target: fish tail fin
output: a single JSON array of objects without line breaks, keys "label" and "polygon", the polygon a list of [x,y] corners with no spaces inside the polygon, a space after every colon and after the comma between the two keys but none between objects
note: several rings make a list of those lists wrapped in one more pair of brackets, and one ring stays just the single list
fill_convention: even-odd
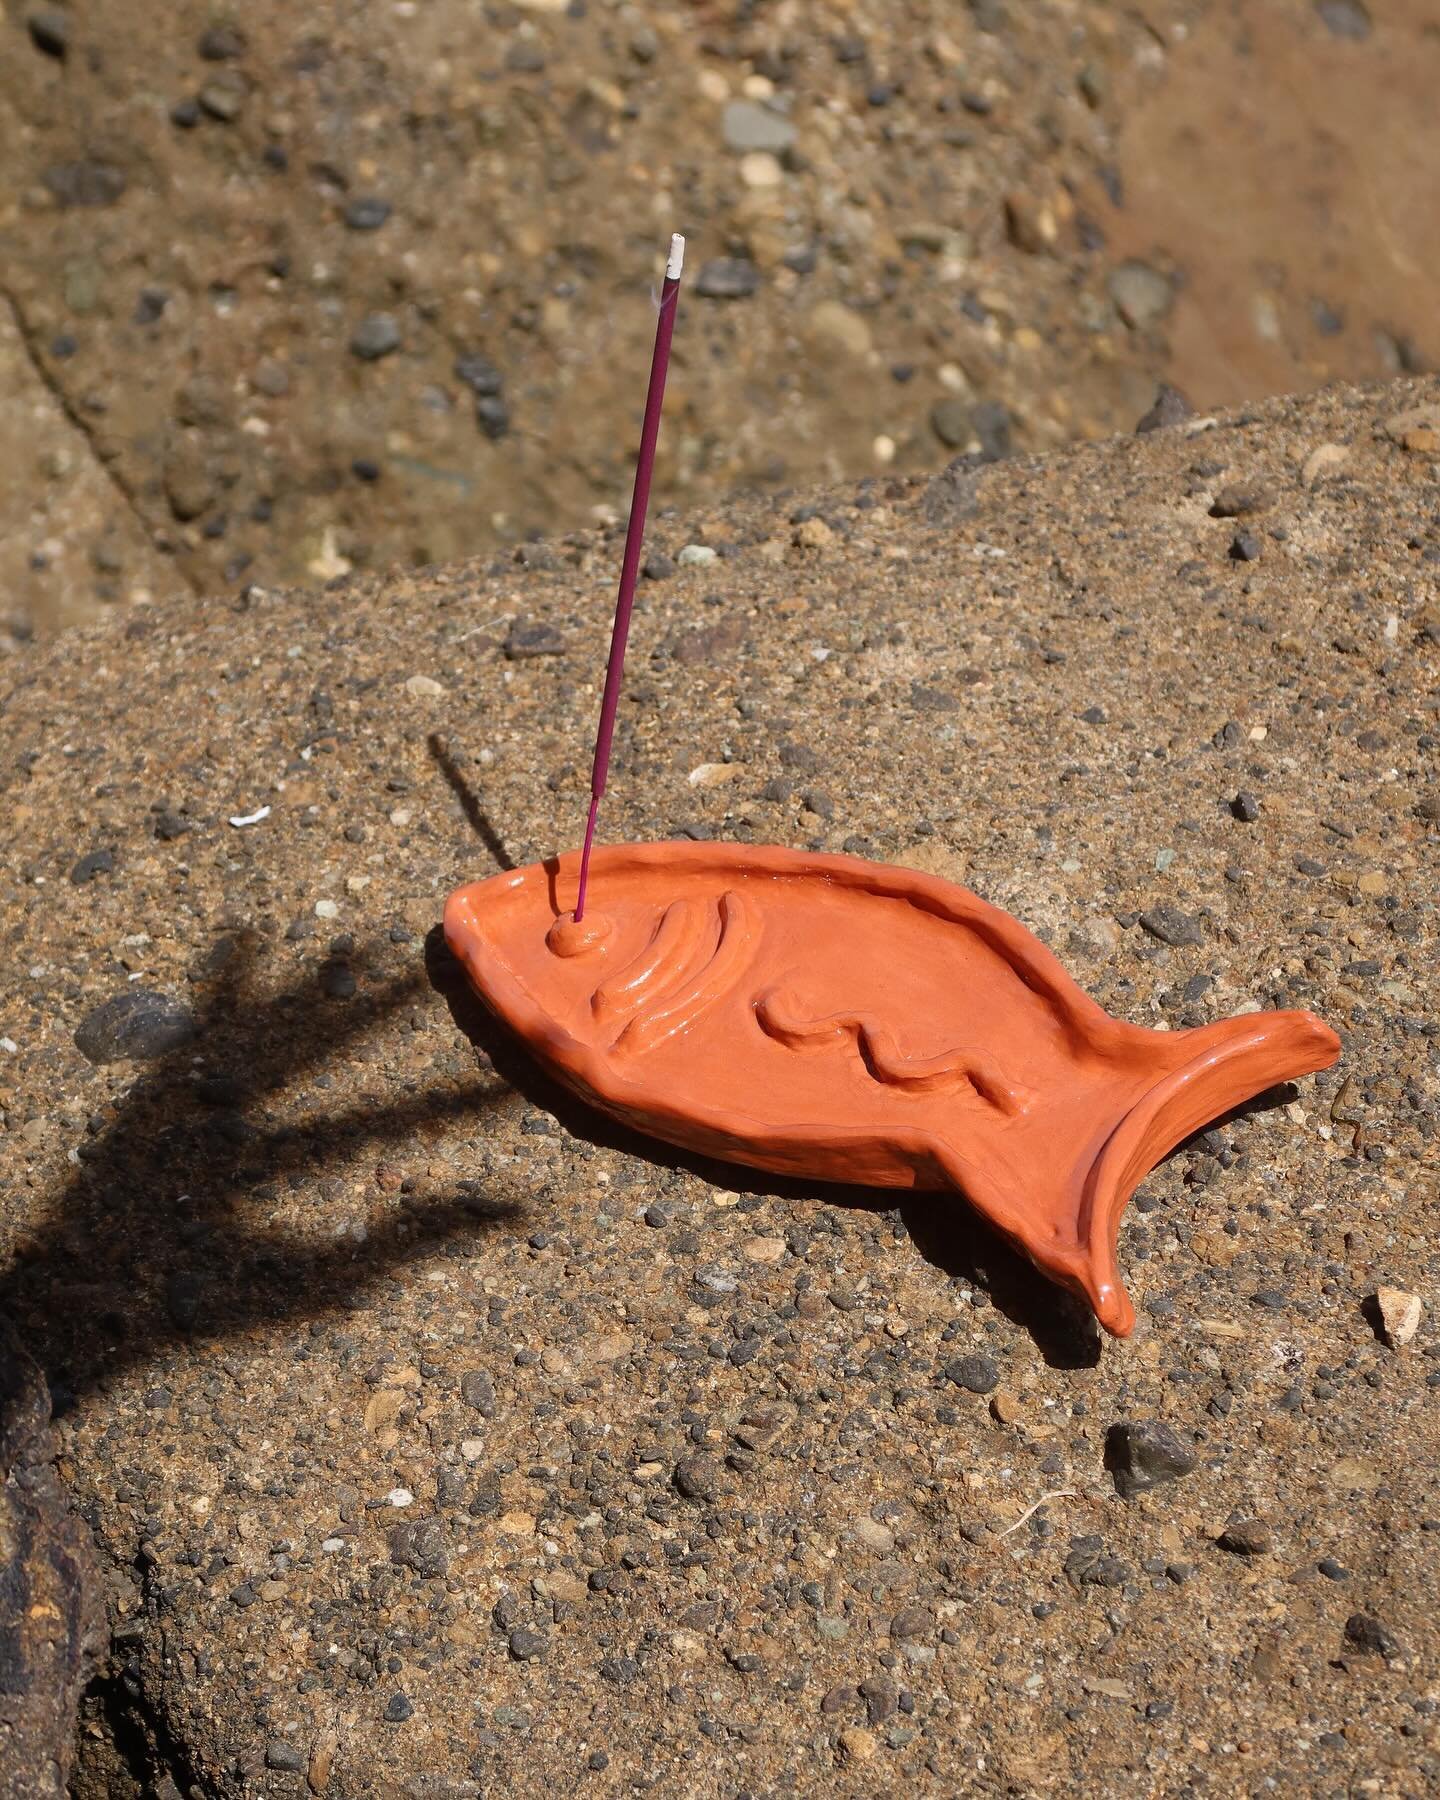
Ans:
[{"label": "fish tail fin", "polygon": [[1120,1217],[1134,1189],[1165,1155],[1198,1129],[1275,1084],[1329,1067],[1341,1053],[1341,1042],[1334,1032],[1313,1014],[1300,1010],[1242,1015],[1182,1034],[1187,1055],[1125,1111],[1108,1135],[1085,1176],[1077,1222],[1077,1244],[1053,1273],[1085,1295],[1105,1329],[1118,1336],[1129,1335],[1136,1317],[1119,1272],[1116,1249]]}]

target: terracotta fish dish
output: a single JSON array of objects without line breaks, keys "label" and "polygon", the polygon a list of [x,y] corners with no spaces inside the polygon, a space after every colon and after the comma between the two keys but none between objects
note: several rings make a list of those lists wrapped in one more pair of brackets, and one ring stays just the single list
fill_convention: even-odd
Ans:
[{"label": "terracotta fish dish", "polygon": [[548,1069],[599,1110],[671,1144],[768,1171],[878,1187],[947,1190],[962,1195],[1051,1278],[1084,1298],[1108,1332],[1128,1335],[1136,1318],[1115,1260],[1120,1215],[1139,1181],[1187,1135],[1271,1085],[1330,1066],[1341,1052],[1337,1035],[1307,1011],[1250,1013],[1196,1029],[1157,1032],[1112,1018],[1074,983],[1057,959],[1014,918],[960,887],[915,870],[769,846],[684,841],[596,849],[591,866],[596,902],[574,921],[578,854],[500,874],[457,890],[445,906],[444,934],[482,999]]}]

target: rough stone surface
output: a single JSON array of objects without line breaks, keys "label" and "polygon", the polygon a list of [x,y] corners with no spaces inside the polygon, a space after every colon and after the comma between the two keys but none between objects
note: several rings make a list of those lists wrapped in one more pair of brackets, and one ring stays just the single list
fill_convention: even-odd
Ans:
[{"label": "rough stone surface", "polygon": [[155,547],[145,520],[111,479],[82,428],[65,410],[64,398],[45,377],[43,345],[25,326],[17,309],[0,294],[0,464],[8,473],[0,485],[0,655],[13,650],[39,630],[53,630],[93,617],[116,603],[164,597],[186,588],[185,580]]},{"label": "rough stone surface", "polygon": [[70,1497],[53,1468],[57,1448],[50,1427],[51,1404],[43,1373],[14,1336],[5,1315],[0,1312],[0,1800],[62,1800],[74,1760],[76,1711],[82,1690],[97,1670],[104,1645],[104,1611],[88,1526],[72,1512]]},{"label": "rough stone surface", "polygon": [[[1141,1313],[1133,1339],[1111,1344],[947,1197],[818,1190],[679,1157],[596,1119],[539,1079],[470,1002],[434,931],[452,885],[578,840],[619,533],[599,527],[490,575],[484,563],[137,611],[16,656],[3,700],[1,896],[8,976],[0,1013],[0,1298],[56,1394],[58,1464],[95,1536],[114,1641],[113,1744],[156,1746],[138,1792],[358,1796],[650,1790],[714,1800],[768,1793],[1416,1793],[1440,1781],[1436,1689],[1436,1125],[1439,662],[1435,457],[1388,437],[1382,421],[1440,397],[1434,382],[1262,406],[1062,454],[656,518],[649,548],[674,565],[640,594],[603,828],[614,839],[678,831],[854,849],[947,871],[1017,914],[1117,1016],[1178,1027],[1261,1006],[1310,1005],[1344,1034],[1344,1063],[1205,1129],[1147,1176],[1119,1251]],[[150,1061],[89,1062],[74,1041],[86,1015],[132,986],[184,1000],[196,1033]],[[1163,1417],[1201,1465],[1148,1501],[1121,1502],[1103,1463],[1110,1424]],[[1226,483],[1271,493],[1262,563],[1236,565],[1212,501]],[[1403,1354],[1379,1343],[1364,1302],[1397,1279],[1428,1304]],[[973,1355],[1003,1371],[1003,1407],[953,1385],[946,1365]],[[103,1720],[85,1711],[93,1794],[122,1792]],[[1157,939],[1139,918],[1167,905],[1202,924],[1199,942]],[[517,620],[554,628],[555,654],[506,657]],[[1226,1554],[1227,1521],[1260,1519],[1270,1553]],[[67,873],[97,843],[115,848],[113,872],[77,888]],[[1347,445],[1344,466],[1308,488],[1301,471],[1321,443]],[[353,995],[325,997],[317,972],[336,959],[355,974]],[[814,507],[832,541],[796,547],[796,515]],[[685,543],[724,546],[717,565],[673,563]],[[306,1774],[266,1767],[279,1745],[301,1753]],[[1248,826],[1229,810],[1240,787],[1262,801]],[[700,656],[671,647],[726,624]]]}]

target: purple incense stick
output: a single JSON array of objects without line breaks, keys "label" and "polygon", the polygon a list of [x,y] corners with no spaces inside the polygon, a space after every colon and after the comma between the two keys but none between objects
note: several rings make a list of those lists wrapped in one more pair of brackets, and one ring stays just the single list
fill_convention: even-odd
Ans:
[{"label": "purple incense stick", "polygon": [[684,237],[672,235],[659,306],[659,314],[606,675],[592,769],[591,796],[582,853],[574,918],[577,923],[583,918],[591,856],[600,800],[605,792],[610,755],[637,578],[683,264]]}]

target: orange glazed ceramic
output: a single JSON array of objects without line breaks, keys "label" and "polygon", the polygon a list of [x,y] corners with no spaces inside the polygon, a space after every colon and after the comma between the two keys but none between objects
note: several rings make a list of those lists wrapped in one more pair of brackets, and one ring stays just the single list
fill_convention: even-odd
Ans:
[{"label": "orange glazed ceramic", "polygon": [[1252,1013],[1193,1030],[1152,1031],[1111,1018],[1017,920],[962,888],[921,872],[844,857],[730,843],[670,842],[599,849],[592,860],[592,899],[579,926],[573,918],[577,855],[497,875],[454,892],[445,907],[444,934],[481,997],[545,1065],[588,1101],[632,1127],[688,1149],[783,1174],[886,1187],[958,1190],[1047,1275],[1085,1298],[1110,1333],[1129,1334],[1135,1314],[1115,1263],[1119,1218],[1136,1185],[1170,1149],[1206,1123],[1271,1085],[1331,1065],[1341,1050],[1336,1034],[1307,1011]]}]

